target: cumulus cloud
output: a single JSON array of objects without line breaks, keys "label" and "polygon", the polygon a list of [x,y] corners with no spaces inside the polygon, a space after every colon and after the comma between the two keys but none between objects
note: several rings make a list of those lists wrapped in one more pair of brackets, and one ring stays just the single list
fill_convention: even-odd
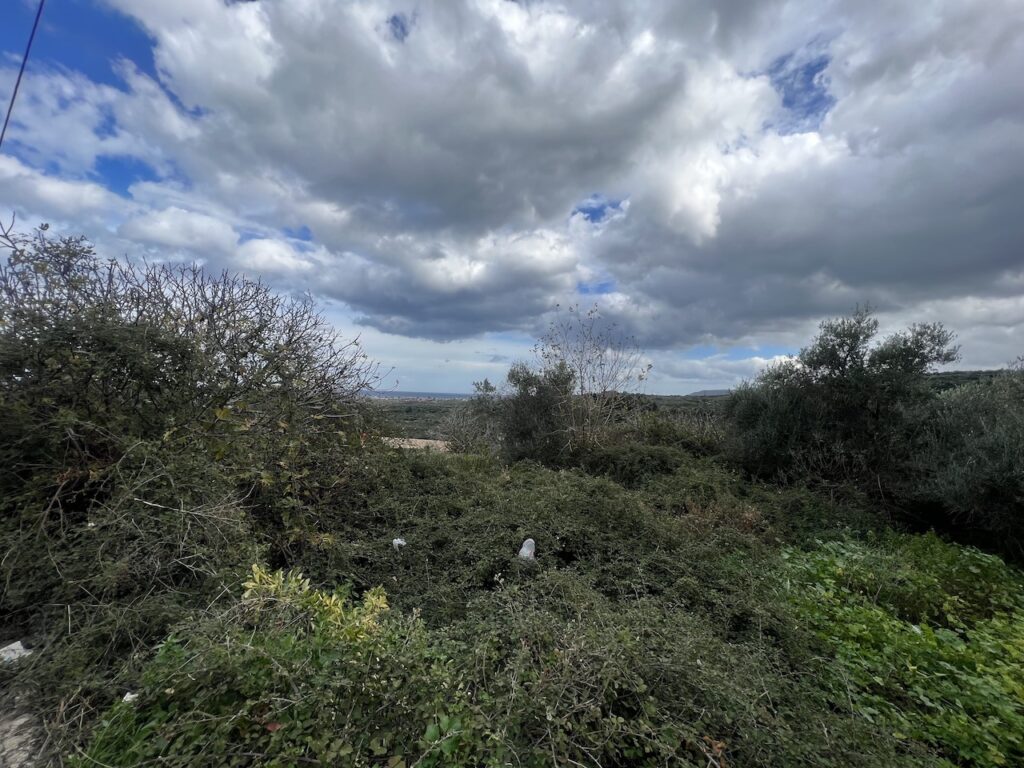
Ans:
[{"label": "cumulus cloud", "polygon": [[[50,61],[29,71],[12,134],[14,155],[0,156],[0,204],[82,224],[96,239],[254,272],[336,302],[340,316],[381,332],[383,344],[407,337],[451,342],[484,334],[535,333],[554,304],[594,300],[663,362],[665,388],[691,381],[723,382],[750,374],[772,356],[708,357],[702,367],[680,355],[695,345],[718,350],[799,347],[821,318],[871,301],[888,323],[943,317],[962,334],[966,364],[998,364],[1020,353],[1022,327],[1024,217],[1024,9],[1017,0],[929,0],[915,5],[837,0],[695,0],[512,2],[505,0],[261,0],[254,2],[104,0],[142,27],[152,41],[155,76],[121,60],[117,88]],[[147,171],[117,190],[105,169],[111,161],[140,163]]]},{"label": "cumulus cloud", "polygon": [[544,230],[511,233],[491,233],[475,238],[441,237],[428,243],[407,235],[394,237],[382,236],[370,251],[376,258],[345,251],[333,264],[325,292],[362,312],[360,321],[385,331],[401,335],[450,340],[489,331],[537,327],[538,320],[563,297],[573,292],[579,255],[571,238]]},{"label": "cumulus cloud", "polygon": [[786,356],[775,356],[769,357],[754,355],[748,357],[732,358],[722,354],[713,354],[700,359],[668,360],[661,368],[661,374],[688,386],[690,390],[703,386],[707,388],[729,388],[739,379],[750,379],[766,367],[786,360]]},{"label": "cumulus cloud", "polygon": [[202,253],[230,253],[238,239],[232,227],[221,219],[211,216],[174,207],[164,209],[148,211],[126,221],[119,226],[118,234],[129,240],[175,249],[187,249]]},{"label": "cumulus cloud", "polygon": [[238,248],[236,263],[245,271],[258,273],[282,273],[290,275],[308,273],[316,267],[314,261],[299,254],[287,243],[280,240],[268,239],[253,239],[245,242]]},{"label": "cumulus cloud", "polygon": [[63,220],[87,219],[91,215],[114,211],[125,207],[116,195],[97,183],[69,180],[46,174],[10,156],[0,154],[0,200],[13,210],[38,212],[44,211]]}]

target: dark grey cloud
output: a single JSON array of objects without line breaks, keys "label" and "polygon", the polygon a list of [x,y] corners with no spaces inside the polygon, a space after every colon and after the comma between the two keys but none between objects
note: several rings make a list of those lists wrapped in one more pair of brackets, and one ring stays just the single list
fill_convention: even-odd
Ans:
[{"label": "dark grey cloud", "polygon": [[[124,87],[99,86],[67,71],[37,72],[24,103],[23,159],[0,158],[0,179],[19,195],[0,193],[0,203],[106,228],[98,239],[126,253],[132,246],[244,269],[343,303],[349,319],[391,335],[449,341],[487,333],[536,332],[555,303],[593,300],[652,349],[795,343],[822,317],[870,301],[893,323],[948,313],[985,362],[1011,358],[1020,343],[1024,286],[1024,8],[1018,0],[927,0],[921,3],[800,0],[638,0],[568,0],[564,2],[316,0],[224,4],[192,0],[106,0],[141,23],[154,41],[159,83],[123,64]],[[153,166],[155,178],[121,199],[96,187],[95,160],[106,155],[134,157]],[[620,201],[600,218],[574,212],[588,200]],[[728,360],[700,370],[719,377],[747,368]],[[56,156],[56,172],[41,161]]]}]

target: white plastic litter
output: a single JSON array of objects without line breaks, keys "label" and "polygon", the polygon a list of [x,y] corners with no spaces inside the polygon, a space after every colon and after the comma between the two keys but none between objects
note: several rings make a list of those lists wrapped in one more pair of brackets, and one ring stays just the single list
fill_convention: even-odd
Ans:
[{"label": "white plastic litter", "polygon": [[31,650],[25,648],[20,640],[12,643],[0,649],[0,661],[5,662],[12,662],[31,654]]},{"label": "white plastic litter", "polygon": [[395,538],[392,542],[392,546],[395,551],[398,551],[408,543],[402,538]]},{"label": "white plastic litter", "polygon": [[535,559],[535,541],[531,538],[527,538],[523,543],[518,553],[518,557],[524,560],[529,560],[531,561]]},{"label": "white plastic litter", "polygon": [[139,694],[135,692],[126,692],[124,695],[122,700],[127,703],[131,703],[139,698]]}]

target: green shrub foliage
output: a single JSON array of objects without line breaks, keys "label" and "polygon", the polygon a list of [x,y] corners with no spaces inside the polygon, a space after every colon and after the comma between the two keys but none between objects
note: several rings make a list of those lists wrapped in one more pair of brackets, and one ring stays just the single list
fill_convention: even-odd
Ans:
[{"label": "green shrub foliage", "polygon": [[754,382],[741,386],[728,401],[726,412],[734,427],[733,453],[741,465],[756,475],[787,480],[811,478],[836,483],[850,481],[870,483],[891,469],[905,465],[911,448],[906,442],[907,424],[916,409],[934,396],[925,376],[934,366],[956,360],[958,352],[951,344],[953,335],[938,324],[917,325],[875,343],[879,323],[866,308],[847,318],[823,322],[818,336],[793,359],[770,366]]},{"label": "green shrub foliage", "polygon": [[503,403],[497,395],[497,388],[486,378],[482,381],[474,383],[474,396],[464,402],[457,404],[448,410],[441,423],[441,430],[450,450],[461,453],[479,453],[495,455],[500,453],[502,444],[501,421]]},{"label": "green shrub foliage", "polygon": [[552,466],[565,466],[578,463],[580,456],[592,447],[604,445],[612,434],[642,411],[647,403],[633,392],[646,378],[651,368],[644,360],[636,341],[619,333],[614,325],[603,320],[596,307],[584,313],[574,305],[558,315],[535,347],[536,367],[520,361],[512,366],[507,375],[509,391],[501,404],[502,441],[506,458],[511,460],[530,459]]},{"label": "green shrub foliage", "polygon": [[943,543],[933,536],[915,537],[893,536],[873,547],[836,541],[811,552],[788,551],[787,588],[803,618],[835,656],[821,671],[837,706],[849,705],[868,721],[887,724],[896,738],[913,739],[929,744],[952,765],[1005,766],[1024,763],[1024,687],[1020,673],[1024,665],[1024,581],[996,557]]},{"label": "green shrub foliage", "polygon": [[135,766],[153,761],[167,766],[338,765],[462,765],[470,752],[460,714],[466,712],[465,691],[453,686],[452,662],[432,647],[422,622],[388,614],[387,596],[378,588],[352,603],[344,592],[326,593],[314,589],[298,574],[269,573],[256,566],[240,604],[163,643],[144,675],[140,700],[118,704],[106,715],[85,757],[73,764]]},{"label": "green shrub foliage", "polygon": [[[586,577],[569,571],[544,571],[504,584],[470,602],[468,615],[439,632],[414,617],[389,611],[384,593],[376,588],[354,602],[342,591],[322,593],[296,574],[255,570],[241,604],[164,643],[146,670],[137,700],[115,704],[105,715],[84,758],[73,764],[139,765],[150,761],[173,766],[278,764],[483,766],[572,764],[636,766],[738,764],[872,765],[899,756],[898,745],[864,721],[829,711],[824,700],[787,675],[778,658],[752,637],[745,642],[726,642],[698,618],[647,598],[622,605],[595,591]],[[789,718],[792,708],[803,710],[804,718]]]},{"label": "green shrub foliage", "polygon": [[685,455],[677,449],[665,446],[628,443],[624,445],[605,448],[594,448],[583,457],[582,465],[585,470],[594,474],[607,476],[627,486],[636,486],[646,478],[656,475],[670,473],[685,460]]},{"label": "green shrub foliage", "polygon": [[0,484],[0,576],[5,586],[0,603],[0,625],[21,630],[45,648],[31,663],[52,673],[40,694],[74,700],[136,650],[152,643],[194,606],[208,604],[258,558],[262,541],[279,548],[303,509],[338,491],[337,465],[327,472],[320,461],[347,454],[344,431],[352,421],[353,397],[373,379],[373,368],[357,345],[340,339],[307,299],[286,299],[248,278],[208,274],[198,267],[103,262],[83,238],[50,238],[44,228],[31,238],[5,233],[6,261],[0,268]]},{"label": "green shrub foliage", "polygon": [[[374,439],[376,419],[357,399],[375,372],[357,345],[338,338],[308,300],[280,297],[258,282],[190,267],[103,262],[83,239],[29,237],[8,234],[0,279],[0,629],[34,648],[32,656],[0,667],[0,707],[19,693],[49,727],[50,764],[84,766],[643,766],[992,766],[1021,764],[1024,586],[1019,572],[996,557],[924,536],[873,534],[886,519],[864,490],[875,488],[912,510],[1012,533],[1020,515],[1020,372],[935,395],[925,374],[955,354],[941,326],[919,326],[875,344],[877,325],[868,313],[829,323],[795,362],[774,367],[726,404],[670,404],[622,393],[645,371],[635,349],[609,346],[595,315],[572,314],[541,344],[539,366],[514,365],[502,396],[486,383],[448,428],[456,454],[401,452]],[[527,536],[537,542],[534,561],[515,556]],[[745,472],[718,459],[724,449],[739,458]]]},{"label": "green shrub foliage", "polygon": [[933,386],[929,373],[934,366],[957,359],[951,334],[938,325],[920,325],[876,343],[877,322],[868,311],[858,311],[853,317],[825,322],[818,337],[793,360],[770,367],[754,381],[740,387],[725,405],[730,428],[729,451],[736,462],[755,476],[784,481],[858,485],[880,501],[900,509],[914,525],[936,526],[972,541],[1022,557],[1024,533],[1024,370],[1019,364],[997,375],[971,375],[963,385],[950,387],[946,377]]},{"label": "green shrub foliage", "polygon": [[1016,366],[989,381],[968,384],[942,393],[926,412],[915,441],[915,452],[899,489],[901,497],[920,515],[929,520],[949,520],[961,531],[979,530],[1000,536],[1006,548],[1018,557],[1024,555],[1021,547],[1024,536],[1024,366],[1019,361]]},{"label": "green shrub foliage", "polygon": [[572,434],[572,421],[570,413],[574,396],[574,374],[564,363],[534,371],[524,363],[516,363],[509,371],[507,377],[511,391],[504,403],[502,412],[503,430],[503,444],[509,460],[530,459],[554,466],[569,464],[573,456],[575,443]]}]

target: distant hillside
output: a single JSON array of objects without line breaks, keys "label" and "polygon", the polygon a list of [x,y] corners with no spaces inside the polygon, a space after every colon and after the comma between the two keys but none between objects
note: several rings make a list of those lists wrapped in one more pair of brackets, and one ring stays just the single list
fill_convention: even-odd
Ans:
[{"label": "distant hillside", "polygon": [[941,391],[954,388],[966,384],[989,380],[1006,371],[1004,369],[990,369],[986,370],[956,371],[948,371],[930,374],[929,381],[935,389]]},{"label": "distant hillside", "polygon": [[421,397],[391,398],[381,398],[378,402],[382,413],[390,426],[389,432],[398,437],[422,439],[445,439],[445,434],[442,425],[445,420],[468,396],[460,398],[425,398]]},{"label": "distant hillside", "polygon": [[418,401],[451,400],[465,400],[473,396],[467,393],[428,392],[387,390],[369,390],[363,393],[367,397],[380,399]]},{"label": "distant hillside", "polygon": [[[1005,369],[987,369],[983,370],[948,371],[929,374],[929,380],[935,389],[942,391],[966,384],[990,380],[1005,371]],[[731,389],[703,389],[684,396],[694,398],[714,398],[727,396],[731,393]]]},{"label": "distant hillside", "polygon": [[689,394],[688,397],[720,397],[728,395],[731,393],[731,389],[704,389]]}]

